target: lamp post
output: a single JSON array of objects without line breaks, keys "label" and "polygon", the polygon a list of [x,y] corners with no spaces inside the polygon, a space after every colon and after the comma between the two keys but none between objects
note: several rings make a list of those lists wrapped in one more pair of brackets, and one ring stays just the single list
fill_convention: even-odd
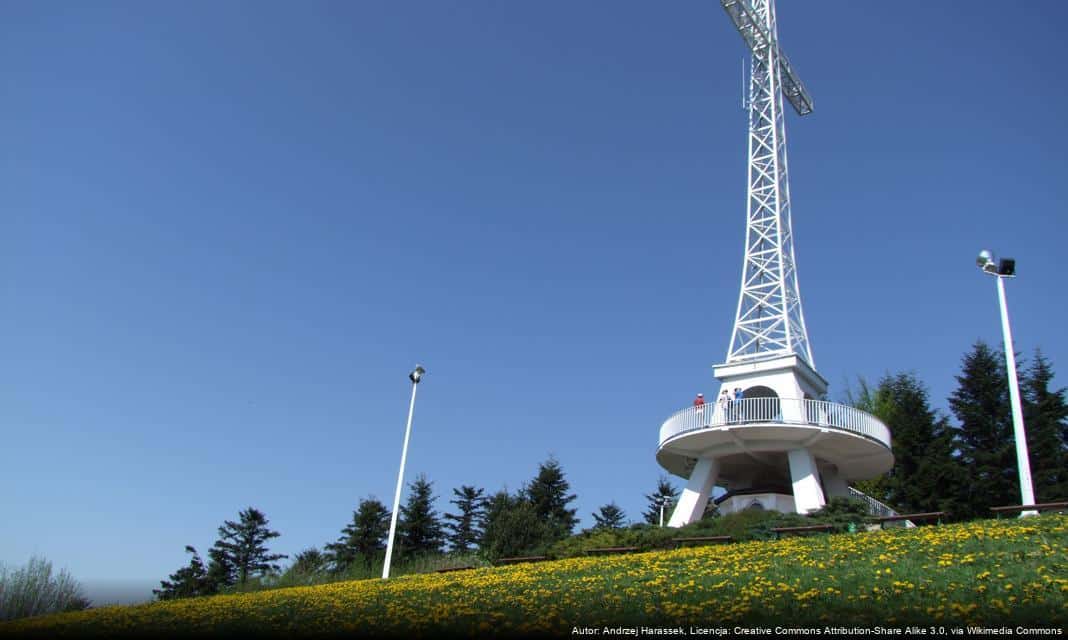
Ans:
[{"label": "lamp post", "polygon": [[417,386],[426,371],[421,365],[416,365],[415,369],[408,375],[412,383],[412,391],[398,477],[392,513],[382,577],[388,580],[389,576],[397,522],[404,470],[412,422]]},{"label": "lamp post", "polygon": [[672,502],[672,499],[668,496],[661,495],[658,500],[659,504],[659,526],[662,528],[664,525],[664,517],[665,507]]},{"label": "lamp post", "polygon": [[[977,258],[977,265],[984,273],[994,276],[997,282],[1006,364],[1009,381],[1009,391],[1014,430],[1022,505],[1031,505],[1035,503],[1018,381],[1011,330],[1004,287],[1004,279],[1015,277],[1015,259],[1003,258],[996,262],[993,255],[989,250],[982,250]],[[1037,510],[1021,511],[1021,517],[1037,515]]]}]

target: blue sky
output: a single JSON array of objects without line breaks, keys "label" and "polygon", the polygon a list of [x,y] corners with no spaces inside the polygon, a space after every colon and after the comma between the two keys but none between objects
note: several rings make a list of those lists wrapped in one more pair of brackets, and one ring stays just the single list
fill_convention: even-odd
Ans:
[{"label": "blue sky", "polygon": [[[184,544],[207,551],[221,522],[251,504],[267,513],[284,554],[335,539],[361,497],[391,502],[414,362],[429,369],[417,405],[406,479],[427,473],[445,510],[453,486],[518,489],[551,452],[563,463],[585,527],[598,507],[614,499],[635,520],[661,472],[653,458],[659,424],[698,393],[716,391],[710,368],[724,358],[737,299],[744,235],[746,117],[739,104],[744,45],[717,2],[468,2],[0,3],[0,404],[0,482],[4,488],[0,562],[13,566],[41,553],[103,595],[105,587],[146,592],[185,561]],[[1011,11],[995,3],[936,2],[916,6],[830,1],[780,4],[780,40],[816,101],[814,114],[787,122],[799,282],[817,367],[841,399],[847,380],[912,369],[929,385],[936,406],[945,407],[962,355],[978,337],[997,345],[1001,337],[994,282],[975,270],[974,255],[983,247],[1019,260],[1008,294],[1018,350],[1043,349],[1066,386],[1064,259],[1068,97],[1057,66],[1067,55],[1068,8],[1052,0]]]}]

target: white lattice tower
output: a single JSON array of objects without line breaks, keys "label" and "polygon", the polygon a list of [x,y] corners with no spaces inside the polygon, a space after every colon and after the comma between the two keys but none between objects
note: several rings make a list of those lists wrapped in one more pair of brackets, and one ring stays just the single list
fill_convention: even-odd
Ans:
[{"label": "white lattice tower", "polygon": [[726,363],[734,363],[776,355],[796,354],[814,368],[814,362],[803,315],[794,255],[783,104],[784,94],[801,116],[812,111],[812,102],[778,46],[774,0],[720,0],[752,51],[749,99],[747,226],[744,264],[738,305]]},{"label": "white lattice tower", "polygon": [[787,100],[801,116],[812,112],[812,101],[777,43],[774,0],[719,0],[752,53],[749,99],[747,238],[739,302],[726,361],[712,368],[722,390],[714,404],[697,403],[673,414],[661,425],[657,460],[667,471],[687,479],[667,526],[680,527],[702,517],[714,486],[726,491],[716,499],[723,514],[753,508],[809,513],[824,506],[828,497],[855,495],[847,483],[874,477],[892,468],[893,458],[889,429],[877,418],[855,408],[825,400],[828,382],[815,370],[801,305],[793,244],[783,105]]}]

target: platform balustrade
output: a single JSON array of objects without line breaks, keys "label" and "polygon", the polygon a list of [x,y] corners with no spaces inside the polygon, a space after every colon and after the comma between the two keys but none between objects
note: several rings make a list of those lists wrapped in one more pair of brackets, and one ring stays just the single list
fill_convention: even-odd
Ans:
[{"label": "platform balustrade", "polygon": [[678,435],[692,431],[708,428],[753,425],[779,424],[823,427],[850,432],[870,438],[890,447],[890,432],[884,424],[872,415],[850,406],[823,400],[793,399],[770,397],[755,397],[729,401],[726,405],[708,403],[700,406],[692,406],[677,412],[663,423],[660,433],[660,445]]}]

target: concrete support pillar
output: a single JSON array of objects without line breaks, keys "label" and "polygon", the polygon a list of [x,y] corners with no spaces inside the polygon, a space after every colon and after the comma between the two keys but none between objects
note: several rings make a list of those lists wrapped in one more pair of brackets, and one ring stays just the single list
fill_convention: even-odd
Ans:
[{"label": "concrete support pillar", "polygon": [[712,489],[718,476],[719,466],[718,462],[712,459],[699,458],[671,516],[668,526],[673,527],[680,527],[700,519],[704,512]]},{"label": "concrete support pillar", "polygon": [[849,492],[848,485],[837,472],[836,470],[828,470],[821,474],[821,475],[828,499],[835,497],[849,497]]},{"label": "concrete support pillar", "polygon": [[788,456],[796,511],[802,514],[819,509],[826,503],[820,484],[818,472],[814,457],[806,448],[800,448],[788,451]]}]

